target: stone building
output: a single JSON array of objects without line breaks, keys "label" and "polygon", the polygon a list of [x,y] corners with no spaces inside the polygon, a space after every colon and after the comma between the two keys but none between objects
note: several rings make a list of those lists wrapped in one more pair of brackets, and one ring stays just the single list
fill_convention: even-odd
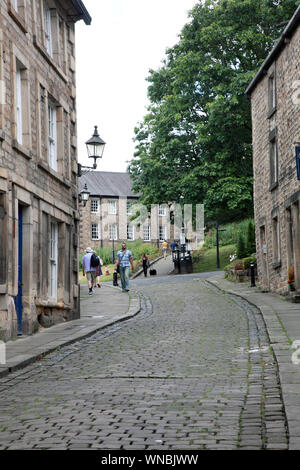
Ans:
[{"label": "stone building", "polygon": [[75,52],[75,22],[82,19],[89,25],[92,20],[81,0],[1,0],[0,7],[0,339],[7,340],[22,332],[28,334],[37,331],[39,325],[48,326],[54,323],[79,317],[78,278],[78,219],[76,125]]},{"label": "stone building", "polygon": [[300,174],[297,174],[296,157],[297,146],[300,142],[300,33],[300,6],[295,13],[285,28],[280,38],[273,48],[248,87],[246,92],[251,99],[253,135],[254,200],[258,270],[259,282],[261,286],[269,290],[285,294],[289,293],[288,272],[290,267],[294,267],[295,285],[296,291],[300,289]]},{"label": "stone building", "polygon": [[80,251],[84,251],[87,246],[94,248],[101,247],[119,247],[121,241],[132,241],[140,239],[146,242],[151,242],[159,245],[165,239],[169,240],[173,237],[172,227],[170,221],[170,210],[168,205],[153,205],[151,211],[142,215],[142,220],[139,224],[131,220],[132,216],[136,213],[137,205],[135,209],[134,206],[139,202],[139,195],[134,194],[132,190],[132,182],[128,173],[93,171],[85,174],[79,178],[79,193],[87,184],[87,188],[90,193],[89,199],[86,206],[80,205]]}]

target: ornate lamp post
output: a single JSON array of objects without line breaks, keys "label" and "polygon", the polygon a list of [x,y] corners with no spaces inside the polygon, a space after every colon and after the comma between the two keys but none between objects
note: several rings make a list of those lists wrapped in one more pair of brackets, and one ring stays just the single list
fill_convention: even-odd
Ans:
[{"label": "ornate lamp post", "polygon": [[104,148],[106,144],[101,138],[98,133],[98,129],[97,126],[94,126],[94,133],[92,137],[86,142],[87,151],[88,153],[88,157],[94,159],[94,162],[92,167],[84,166],[78,163],[78,175],[79,177],[83,175],[85,173],[90,170],[95,170],[97,167],[97,160],[103,156]]}]

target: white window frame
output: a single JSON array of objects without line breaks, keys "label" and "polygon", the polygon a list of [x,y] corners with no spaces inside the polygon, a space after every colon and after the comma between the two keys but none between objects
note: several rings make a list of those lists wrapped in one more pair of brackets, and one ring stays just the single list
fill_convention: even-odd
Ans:
[{"label": "white window frame", "polygon": [[128,224],[127,225],[127,240],[130,241],[134,241],[135,237],[135,235],[134,224],[130,223]]},{"label": "white window frame", "polygon": [[57,222],[51,221],[50,238],[50,296],[52,299],[57,300],[58,273],[58,226]]},{"label": "white window frame", "polygon": [[[99,200],[97,199],[91,199],[91,213],[99,213]],[[97,206],[96,210],[95,207],[95,206]]]},{"label": "white window frame", "polygon": [[91,239],[94,240],[99,240],[100,238],[100,225],[96,223],[91,223]]},{"label": "white window frame", "polygon": [[[165,225],[159,225],[159,241],[164,242],[162,241],[166,240],[166,236],[167,228]],[[162,236],[163,233],[163,238]]]},{"label": "white window frame", "polygon": [[132,210],[133,204],[134,206],[135,201],[127,200],[127,215],[131,215],[133,214]]},{"label": "white window frame", "polygon": [[18,0],[12,0],[12,6],[17,13],[18,11]]},{"label": "white window frame", "polygon": [[148,225],[144,225],[143,228],[143,240],[146,241],[151,241],[151,228],[149,224]]},{"label": "white window frame", "polygon": [[17,61],[16,68],[16,91],[15,95],[16,103],[16,125],[17,127],[16,132],[16,136],[18,143],[22,144],[23,142],[23,121],[22,94],[22,71],[21,67]]},{"label": "white window frame", "polygon": [[159,216],[166,216],[166,207],[159,205]]},{"label": "white window frame", "polygon": [[111,215],[116,215],[117,213],[117,201],[115,200],[113,200],[108,202],[108,213]]},{"label": "white window frame", "polygon": [[56,127],[57,125],[56,110],[56,106],[53,102],[49,101],[48,104],[48,143],[49,161],[49,165],[53,170],[57,171],[57,131]]},{"label": "white window frame", "polygon": [[114,223],[109,225],[109,239],[112,240],[117,240],[118,238],[118,232],[117,228],[118,228],[116,223]]},{"label": "white window frame", "polygon": [[44,1],[43,5],[44,19],[44,26],[45,46],[46,50],[48,54],[52,57],[53,57],[53,46],[52,31],[52,27],[51,12],[49,7],[47,3]]}]

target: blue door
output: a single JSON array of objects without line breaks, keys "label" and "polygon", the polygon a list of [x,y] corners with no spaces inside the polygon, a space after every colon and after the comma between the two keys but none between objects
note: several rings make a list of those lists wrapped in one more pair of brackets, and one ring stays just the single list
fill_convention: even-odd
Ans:
[{"label": "blue door", "polygon": [[18,216],[18,293],[15,299],[15,304],[17,315],[17,319],[18,335],[22,335],[22,258],[23,236],[23,215],[22,206],[19,205]]}]

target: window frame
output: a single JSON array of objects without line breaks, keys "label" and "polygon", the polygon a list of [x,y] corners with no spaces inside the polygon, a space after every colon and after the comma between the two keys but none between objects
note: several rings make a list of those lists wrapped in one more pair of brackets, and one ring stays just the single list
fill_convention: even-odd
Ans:
[{"label": "window frame", "polygon": [[[159,225],[159,241],[162,242],[165,240],[166,240],[167,230],[167,229],[166,225]],[[161,234],[161,233],[164,232],[164,235],[162,239]]]},{"label": "window frame", "polygon": [[49,165],[51,169],[57,172],[58,170],[58,165],[57,142],[57,106],[52,99],[48,99],[48,159]]},{"label": "window frame", "polygon": [[[100,238],[100,225],[101,224],[92,222],[91,225],[91,239],[94,240],[99,240]],[[95,235],[93,235],[93,228],[95,231],[94,230]]]},{"label": "window frame", "polygon": [[135,228],[134,224],[130,223],[128,224],[127,225],[127,240],[130,241],[134,241],[135,239]]},{"label": "window frame", "polygon": [[[151,241],[151,228],[150,224],[148,224],[143,226],[143,241]],[[145,237],[145,233],[147,233],[147,237]]]},{"label": "window frame", "polygon": [[43,2],[43,22],[44,42],[45,48],[50,57],[53,58],[53,41],[52,24],[51,11],[49,6],[45,0]]},{"label": "window frame", "polygon": [[[91,213],[95,214],[99,214],[100,204],[99,205],[99,200],[97,199],[91,199]],[[96,204],[97,202],[97,210],[94,210],[93,206],[95,202]]]},{"label": "window frame", "polygon": [[[111,223],[113,224],[109,224],[109,240],[114,241],[118,240],[118,228],[117,223]],[[112,233],[112,229],[114,228],[114,233]]]},{"label": "window frame", "polygon": [[270,191],[274,189],[278,186],[279,178],[279,162],[278,147],[277,130],[276,128],[270,133],[269,140],[269,149],[270,171]]},{"label": "window frame", "polygon": [[[111,200],[109,201],[108,202],[108,214],[111,215],[117,215],[117,201],[115,200]],[[112,208],[112,207],[114,207],[113,211]]]},{"label": "window frame", "polygon": [[51,220],[50,233],[50,248],[49,252],[50,272],[50,288],[49,297],[53,300],[57,301],[58,289],[58,224],[55,220]]}]

